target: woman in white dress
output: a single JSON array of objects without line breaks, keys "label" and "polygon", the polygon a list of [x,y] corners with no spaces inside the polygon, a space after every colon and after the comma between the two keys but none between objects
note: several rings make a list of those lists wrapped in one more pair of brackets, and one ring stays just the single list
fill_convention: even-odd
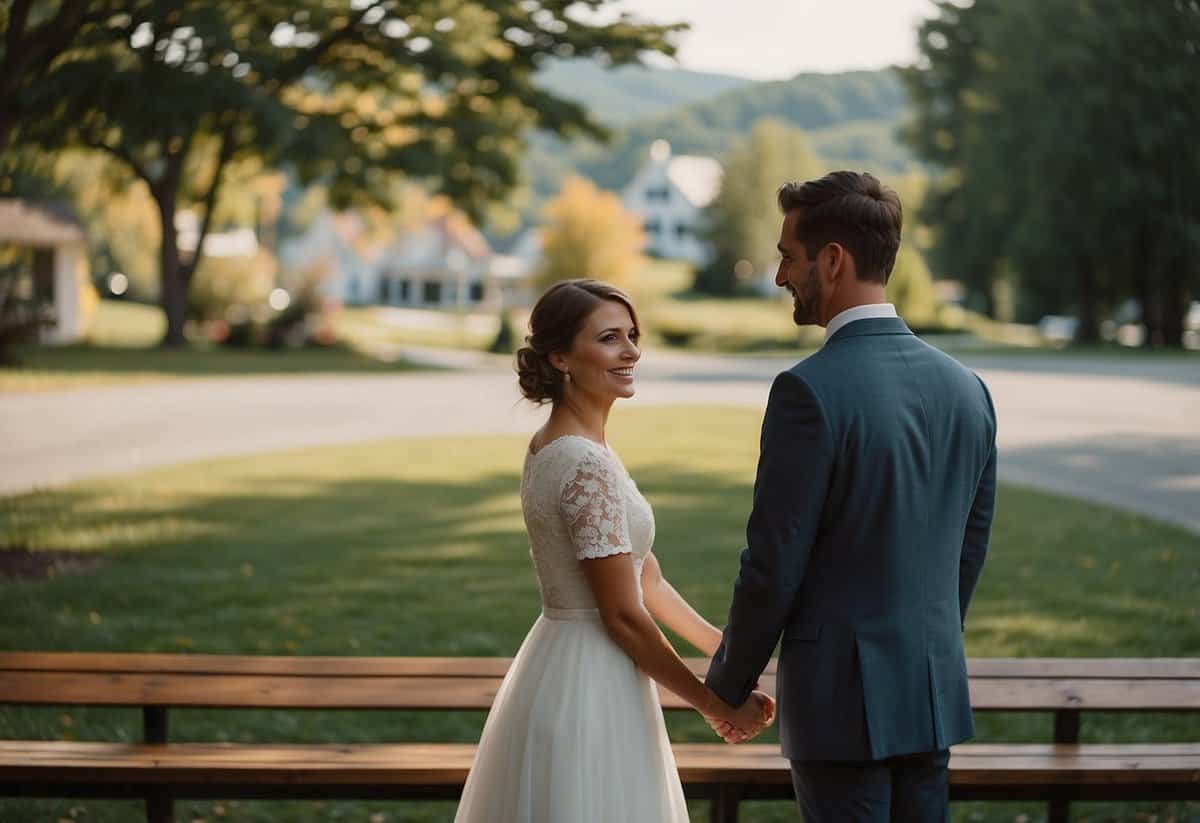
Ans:
[{"label": "woman in white dress", "polygon": [[759,691],[738,710],[726,704],[686,667],[655,622],[663,623],[709,657],[718,648],[722,633],[694,611],[666,580],[652,552],[654,525],[652,510],[605,439],[605,423],[614,400],[634,394],[633,368],[639,358],[637,316],[627,295],[599,281],[577,280],[557,284],[544,294],[532,312],[528,345],[517,353],[519,383],[525,398],[553,404],[547,423],[532,437],[522,471],[521,501],[544,608],[517,653],[493,703],[454,821],[465,823],[687,823],[687,809],[653,680],[682,697],[713,724],[756,730],[773,719],[774,703]]}]

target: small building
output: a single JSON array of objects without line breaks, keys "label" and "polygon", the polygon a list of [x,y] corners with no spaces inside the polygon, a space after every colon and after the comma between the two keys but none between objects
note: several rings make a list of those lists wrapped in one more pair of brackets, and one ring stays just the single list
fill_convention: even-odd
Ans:
[{"label": "small building", "polygon": [[21,199],[1,199],[0,204],[0,248],[8,247],[0,265],[13,266],[16,275],[12,282],[13,293],[28,304],[33,312],[46,318],[47,323],[40,335],[41,342],[60,344],[79,342],[86,335],[91,306],[85,297],[92,293],[89,277],[85,234],[79,221],[64,208],[46,203],[35,204]]},{"label": "small building", "polygon": [[705,265],[711,258],[711,250],[703,237],[703,210],[715,199],[720,187],[723,167],[712,157],[685,155],[672,156],[670,144],[658,139],[651,147],[649,158],[621,193],[625,208],[641,217],[646,238],[646,251],[658,257],[683,260],[698,266]]},{"label": "small building", "polygon": [[463,214],[448,209],[414,230],[403,233],[379,255],[376,270],[374,303],[421,308],[477,308],[486,301],[491,252],[486,240]]},{"label": "small building", "polygon": [[280,247],[280,261],[285,271],[316,273],[320,278],[323,295],[348,305],[379,305],[437,309],[476,308],[489,300],[491,251],[485,239],[462,213],[443,207],[434,207],[426,221],[411,229],[401,231],[382,243],[371,238],[363,217],[353,211],[336,213],[327,210],[316,216],[304,233],[285,240]]},{"label": "small building", "polygon": [[491,278],[498,290],[502,307],[531,306],[536,300],[538,288],[538,277],[543,261],[543,246],[542,229],[534,227],[526,229],[518,235],[507,252],[493,254],[491,260]]},{"label": "small building", "polygon": [[303,233],[285,240],[279,245],[280,266],[295,279],[301,281],[313,277],[320,280],[321,293],[327,298],[349,305],[366,305],[374,302],[377,289],[376,267],[382,248],[369,241],[366,221],[354,211],[336,213],[329,210],[322,210]]}]

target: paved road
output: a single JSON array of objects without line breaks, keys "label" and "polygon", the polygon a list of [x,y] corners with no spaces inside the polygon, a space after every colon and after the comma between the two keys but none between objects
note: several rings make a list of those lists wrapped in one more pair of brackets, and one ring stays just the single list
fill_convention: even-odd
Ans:
[{"label": "paved road", "polygon": [[[415,351],[408,354],[462,370],[389,376],[336,376],[206,379],[0,396],[0,494],[12,494],[86,478],[217,456],[390,437],[475,432],[527,432],[537,427],[542,415],[519,400],[506,359]],[[980,356],[962,358],[980,372],[992,390],[1000,419],[1001,475],[1005,479],[1153,515],[1200,533],[1200,360],[1163,358],[1145,362],[1133,357],[1089,358],[1074,355]],[[698,356],[651,352],[640,368],[636,405],[693,404],[764,406],[771,377],[791,363],[778,358]]]}]

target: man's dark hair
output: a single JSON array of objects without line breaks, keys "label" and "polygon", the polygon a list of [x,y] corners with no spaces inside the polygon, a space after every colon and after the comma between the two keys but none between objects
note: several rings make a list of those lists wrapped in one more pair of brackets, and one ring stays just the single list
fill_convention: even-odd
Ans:
[{"label": "man's dark hair", "polygon": [[785,183],[778,191],[778,205],[785,214],[794,210],[800,211],[796,227],[797,238],[804,246],[809,257],[814,258],[827,243],[837,242],[848,250],[854,259],[858,280],[886,283],[893,268],[900,241],[903,214],[899,196],[871,174],[837,170],[817,180]]}]

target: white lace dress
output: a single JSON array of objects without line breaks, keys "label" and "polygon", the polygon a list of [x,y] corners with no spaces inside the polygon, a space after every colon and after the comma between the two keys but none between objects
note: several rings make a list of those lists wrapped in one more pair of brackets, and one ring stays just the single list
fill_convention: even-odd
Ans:
[{"label": "white lace dress", "polygon": [[523,642],[494,700],[454,821],[462,823],[686,823],[688,816],[655,685],[605,632],[579,560],[631,552],[639,583],[642,563],[653,543],[654,523],[651,509],[613,451],[587,438],[563,436],[526,455],[521,488],[522,505],[544,609]]}]

